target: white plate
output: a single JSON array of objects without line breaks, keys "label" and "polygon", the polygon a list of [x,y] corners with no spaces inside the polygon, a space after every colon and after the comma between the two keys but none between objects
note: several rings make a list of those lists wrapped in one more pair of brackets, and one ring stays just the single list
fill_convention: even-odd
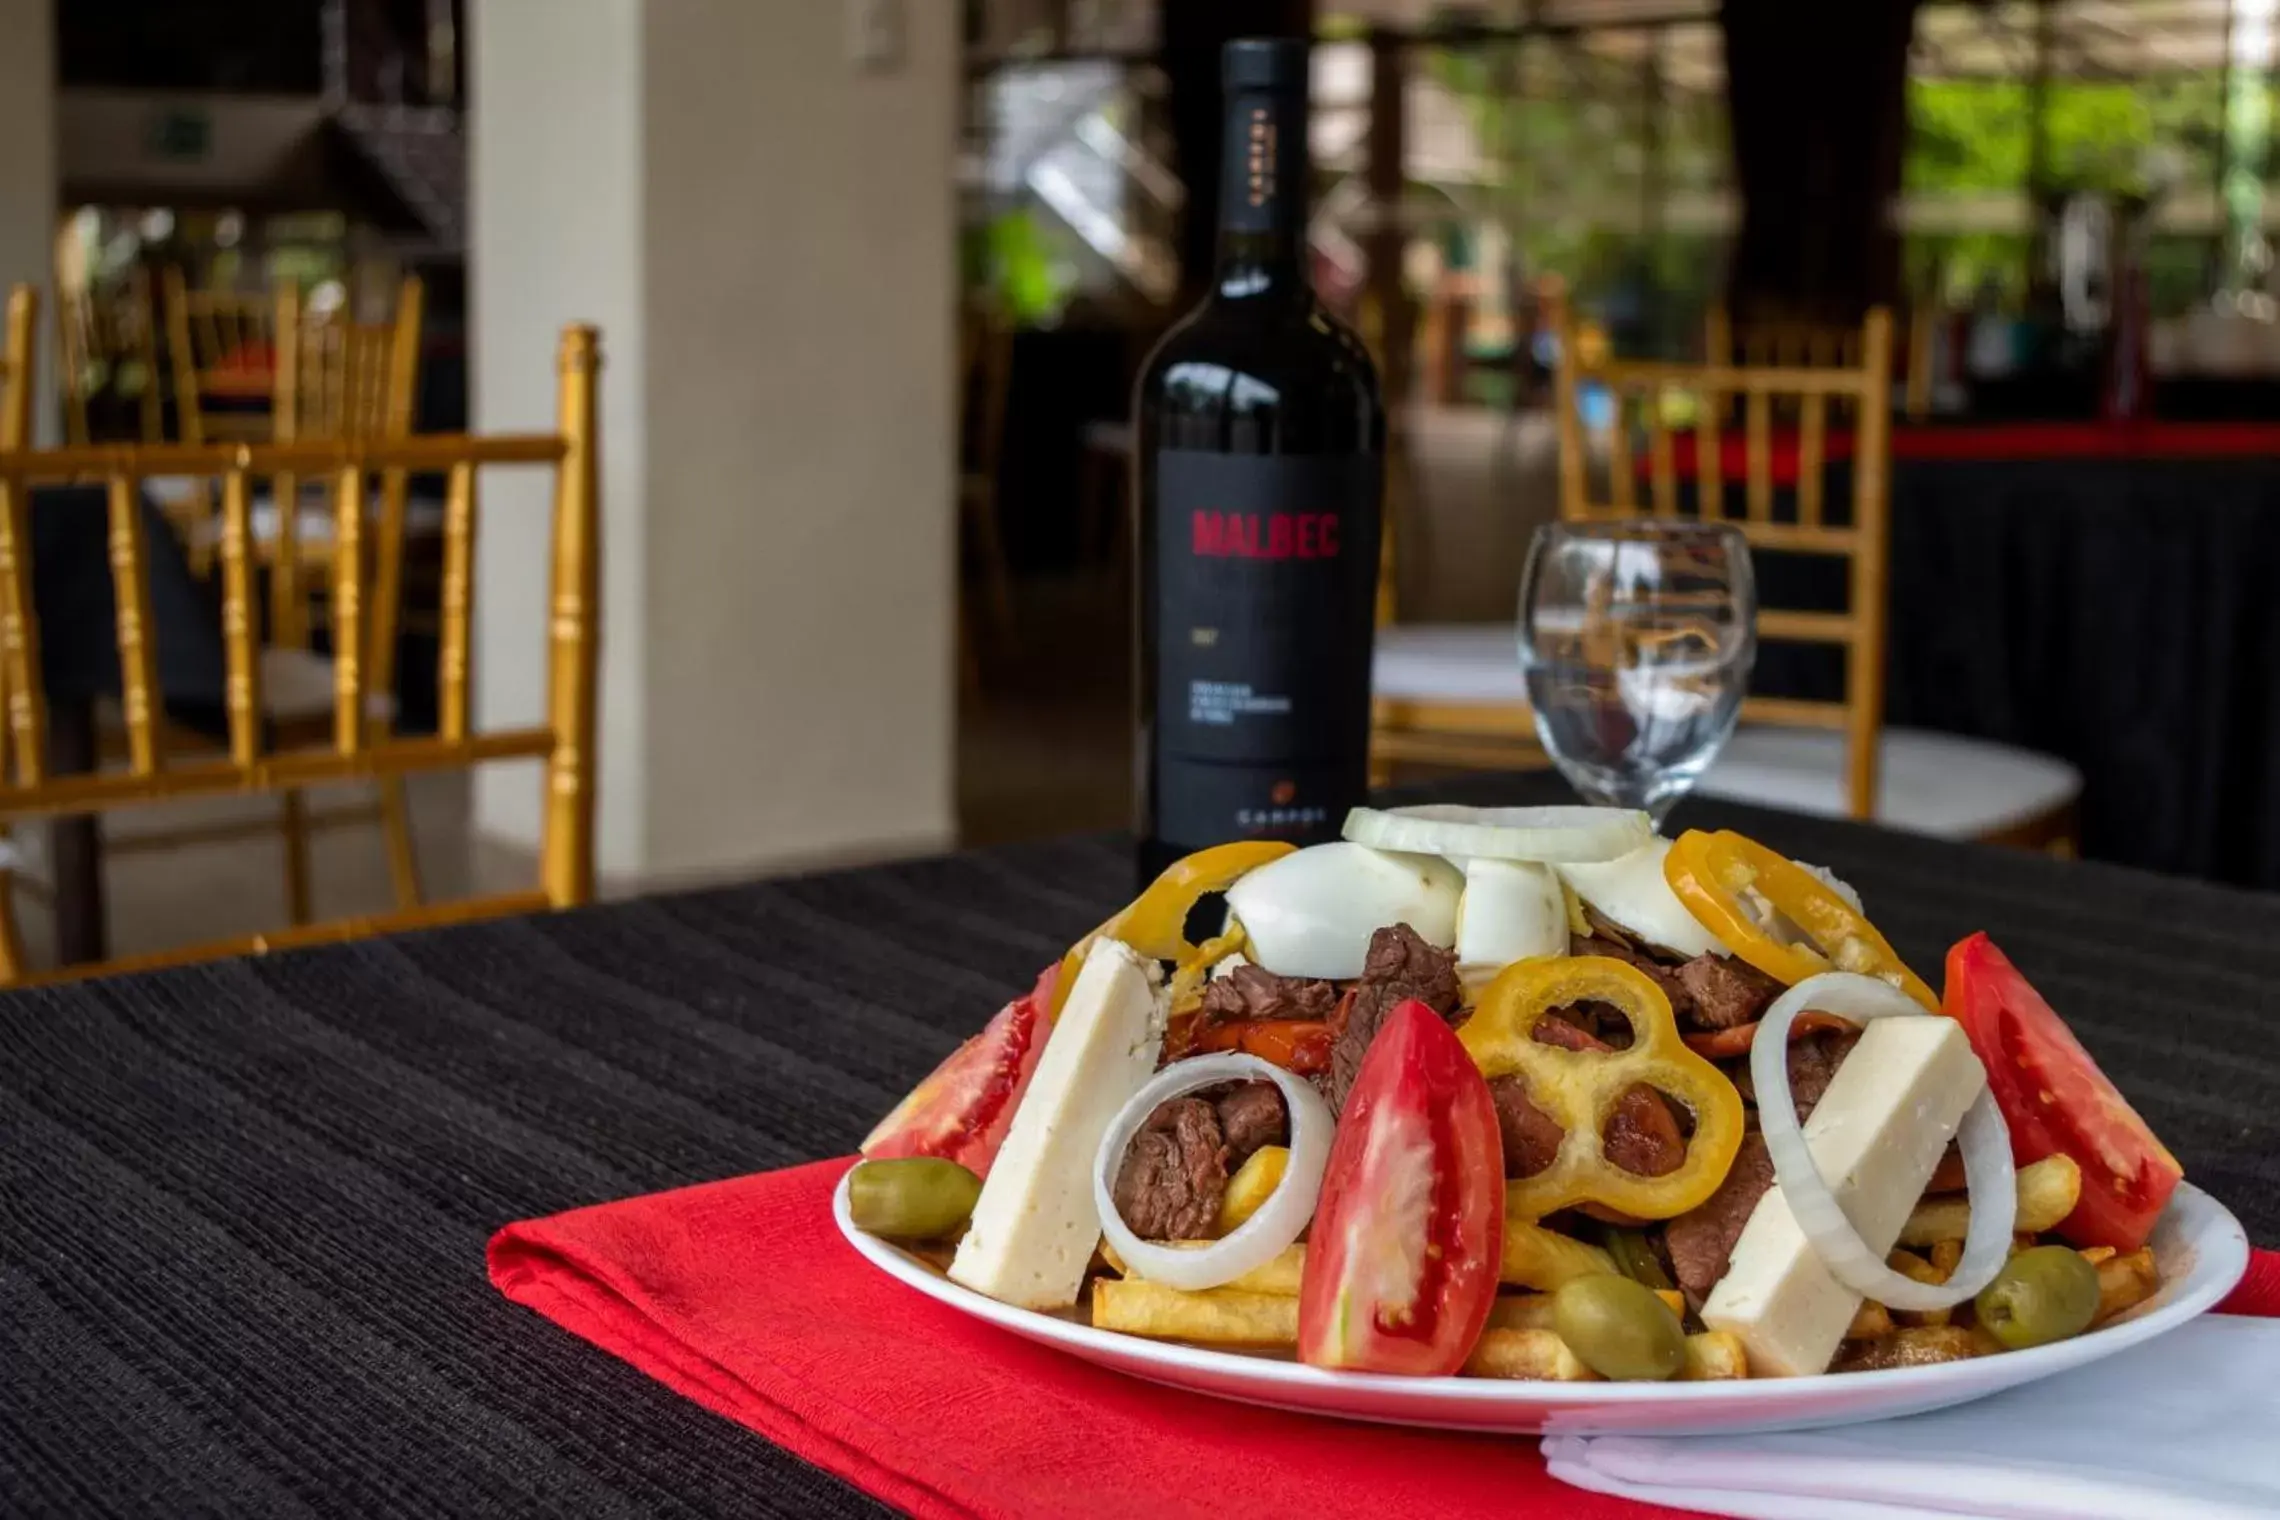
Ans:
[{"label": "white plate", "polygon": [[1268,1356],[1248,1355],[1101,1331],[1075,1320],[1003,1305],[951,1282],[926,1263],[853,1227],[844,1177],[833,1199],[837,1226],[858,1252],[890,1276],[958,1311],[1120,1372],[1166,1385],[1261,1405],[1361,1420],[1475,1431],[1678,1434],[1766,1432],[1861,1422],[1955,1405],[2099,1360],[2165,1332],[2216,1305],[2245,1274],[2250,1250],[2241,1224],[2210,1196],[2189,1184],[2179,1186],[2152,1239],[2164,1280],[2156,1296],[2094,1333],[2036,1349],[1919,1368],[1798,1378],[1686,1383],[1551,1383],[1328,1372]]}]

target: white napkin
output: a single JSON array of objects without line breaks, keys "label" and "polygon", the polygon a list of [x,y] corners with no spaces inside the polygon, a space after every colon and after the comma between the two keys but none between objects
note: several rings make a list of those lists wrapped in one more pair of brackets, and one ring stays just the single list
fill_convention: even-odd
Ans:
[{"label": "white napkin", "polygon": [[2024,1520],[2177,1520],[2280,1515],[2280,1320],[2210,1314],[2128,1351],[2079,1369],[1950,1409],[1876,1423],[1780,1434],[1701,1437],[1547,1436],[1542,1444],[1553,1475],[1581,1487],[1643,1501],[1757,1520],[1951,1520],[1959,1515]]}]

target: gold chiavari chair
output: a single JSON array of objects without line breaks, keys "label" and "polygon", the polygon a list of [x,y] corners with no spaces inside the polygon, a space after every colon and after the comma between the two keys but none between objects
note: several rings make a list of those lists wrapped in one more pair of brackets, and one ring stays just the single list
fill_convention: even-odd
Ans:
[{"label": "gold chiavari chair", "polygon": [[[1863,328],[1779,315],[1745,322],[1737,328],[1724,305],[1712,305],[1705,315],[1705,358],[1707,363],[1767,367],[1859,367],[1864,361]],[[1911,307],[1904,369],[1905,412],[1912,419],[1922,419],[1930,413],[1934,306],[1928,301],[1918,301]]]},{"label": "gold chiavari chair", "polygon": [[66,442],[79,446],[93,442],[88,404],[105,385],[115,390],[130,372],[141,382],[134,390],[140,442],[163,442],[163,402],[151,289],[147,270],[138,265],[129,272],[123,290],[106,294],[91,287],[58,299],[57,322],[63,385]]},{"label": "gold chiavari chair", "polygon": [[[114,972],[579,904],[591,898],[598,616],[597,334],[576,326],[562,336],[557,431],[541,435],[350,439],[273,443],[0,451],[0,655],[12,765],[0,766],[0,821],[120,809],[174,799],[288,792],[318,785],[464,768],[495,759],[538,758],[545,762],[540,881],[534,889],[306,925],[275,933],[59,971],[57,977]],[[126,764],[87,774],[50,775],[44,763],[45,708],[23,493],[31,484],[74,480],[107,481],[127,746]],[[554,470],[547,716],[538,726],[477,733],[469,721],[469,642],[479,466],[548,465]],[[162,721],[145,549],[137,506],[139,481],[157,473],[211,476],[222,480],[221,594],[226,655],[227,753],[176,755]],[[281,475],[325,479],[332,489],[336,534],[331,570],[337,648],[328,731],[320,743],[294,747],[276,742],[266,717],[258,643],[252,508],[256,483]],[[368,722],[375,670],[364,657],[366,527],[369,477],[390,471],[447,473],[438,732],[431,737],[398,737]],[[0,980],[25,980],[20,957]]]},{"label": "gold chiavari chair", "polygon": [[[19,285],[10,288],[5,307],[4,327],[0,327],[0,458],[14,456],[28,447],[31,430],[37,295],[29,286]],[[13,839],[0,839],[0,984],[20,975],[24,954],[11,909],[16,861]],[[11,545],[28,535],[29,513],[23,487],[0,476],[0,522],[23,524],[25,532],[10,536]],[[0,659],[0,710],[12,710],[16,699],[8,684],[10,662]],[[0,608],[9,600],[16,579],[6,558],[0,556]],[[5,774],[10,762],[7,733],[0,731],[0,776]]]},{"label": "gold chiavari chair", "polygon": [[[1844,612],[1762,609],[1757,624],[1760,642],[1833,646],[1842,652],[1843,696],[1833,701],[1752,697],[1743,706],[1743,725],[1695,790],[1763,805],[1873,820],[1913,831],[2065,849],[2070,844],[2080,775],[2057,759],[1985,741],[1888,727],[1882,722],[1887,635],[1892,324],[1888,311],[1871,311],[1848,350],[1857,362],[1758,367],[1617,361],[1581,342],[1563,320],[1556,388],[1561,516],[1584,521],[1687,518],[1730,523],[1756,552],[1831,558],[1845,566]],[[1446,652],[1444,679],[1470,699],[1446,703],[1459,724],[1532,724],[1509,625]],[[1679,397],[1692,404],[1693,500],[1681,489],[1679,432],[1672,421]],[[1795,418],[1795,486],[1777,490],[1776,417]],[[1724,471],[1729,418],[1739,415],[1745,467],[1739,493],[1729,493]],[[1583,405],[1586,381],[1604,387],[1611,403],[1601,426],[1587,427]],[[1834,503],[1827,488],[1831,465],[1849,452],[1851,491]]]},{"label": "gold chiavari chair", "polygon": [[[417,276],[404,279],[394,315],[386,322],[358,322],[345,312],[309,314],[295,285],[280,284],[269,311],[266,414],[231,414],[230,427],[280,443],[395,440],[410,436],[425,293]],[[342,630],[332,629],[332,653],[313,648],[312,602],[332,595],[336,531],[329,486],[288,472],[277,473],[251,516],[252,554],[268,573],[267,633],[260,646],[266,723],[280,744],[314,743],[328,724]],[[309,859],[313,832],[377,821],[398,909],[418,906],[421,887],[408,799],[400,776],[376,776],[377,804],[316,813],[298,788],[284,789],[276,821],[213,829],[141,832],[122,844],[140,852],[278,830],[282,834],[286,898],[292,923],[307,923],[313,915]],[[367,647],[357,652],[371,673],[368,720],[379,733],[392,728],[394,660],[401,609],[409,476],[403,469],[383,469],[363,529],[370,544],[364,559]],[[227,374],[229,345],[259,344],[262,329],[250,317],[250,298],[179,292],[179,271],[170,271],[170,305],[179,293],[176,347],[193,358],[193,372],[176,369],[186,433],[208,427],[197,398],[219,364]],[[195,560],[212,554],[225,528],[209,515],[191,538]],[[222,393],[244,399],[255,387],[233,381]]]},{"label": "gold chiavari chair", "polygon": [[179,266],[170,266],[163,272],[168,359],[172,377],[179,440],[191,445],[225,441],[267,442],[272,436],[279,314],[287,299],[282,291],[265,295],[190,288]]},{"label": "gold chiavari chair", "polygon": [[[1691,517],[1735,526],[1754,552],[1833,559],[1844,567],[1844,611],[1761,607],[1756,626],[1761,643],[1833,646],[1843,657],[1842,696],[1831,700],[1751,696],[1742,707],[1742,725],[1695,789],[1707,795],[1800,811],[1853,817],[1915,832],[2070,850],[2080,775],[2061,760],[1990,741],[1890,727],[1883,720],[1888,631],[1893,321],[1887,309],[1869,312],[1854,339],[1822,349],[1837,362],[1694,366],[1609,360],[1562,366],[1558,379],[1562,515],[1581,520]],[[1691,504],[1682,499],[1672,398],[1692,398],[1695,490]],[[1602,449],[1592,449],[1580,400],[1585,381],[1596,381],[1610,396]],[[1726,420],[1741,417],[1742,489],[1729,493],[1725,472]],[[1794,448],[1794,486],[1780,487],[1775,455]],[[1833,499],[1828,485],[1838,463],[1849,470],[1851,490]],[[1605,457],[1604,486],[1594,486],[1594,457]],[[1632,449],[1643,439],[1645,470]]]}]

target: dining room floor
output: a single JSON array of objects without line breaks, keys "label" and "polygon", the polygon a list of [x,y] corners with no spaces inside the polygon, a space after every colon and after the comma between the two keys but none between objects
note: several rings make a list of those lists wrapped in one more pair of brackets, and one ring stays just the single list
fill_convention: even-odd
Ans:
[{"label": "dining room floor", "polygon": [[[160,834],[260,824],[277,816],[273,798],[223,798],[164,804],[112,815],[105,822],[104,882],[111,954],[119,958],[276,930],[287,922],[281,837],[271,829],[218,841],[136,847]],[[470,832],[468,776],[439,773],[410,778],[408,788],[416,852],[427,894],[440,899],[528,884],[531,868],[528,855],[479,843]],[[378,824],[366,819],[319,829],[311,841],[311,890],[318,918],[388,911],[393,901]],[[14,836],[27,861],[18,876],[14,906],[29,962],[44,967],[54,961],[54,921],[44,884],[49,878],[44,827],[19,824]],[[337,785],[311,791],[314,814],[370,806],[370,790]]]}]

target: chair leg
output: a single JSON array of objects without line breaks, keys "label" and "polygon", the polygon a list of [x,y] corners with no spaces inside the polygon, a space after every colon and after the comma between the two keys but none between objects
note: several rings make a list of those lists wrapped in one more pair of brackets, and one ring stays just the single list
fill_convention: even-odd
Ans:
[{"label": "chair leg", "polygon": [[309,831],[305,795],[300,789],[289,789],[282,794],[280,824],[284,856],[284,870],[288,918],[293,926],[307,925],[312,919],[309,853]]},{"label": "chair leg", "polygon": [[396,905],[399,910],[410,910],[422,905],[422,891],[407,798],[402,777],[391,776],[379,779],[377,783],[381,813],[381,826]]},{"label": "chair leg", "polygon": [[14,984],[23,976],[25,968],[25,957],[14,909],[14,875],[12,871],[0,870],[0,985]]}]

